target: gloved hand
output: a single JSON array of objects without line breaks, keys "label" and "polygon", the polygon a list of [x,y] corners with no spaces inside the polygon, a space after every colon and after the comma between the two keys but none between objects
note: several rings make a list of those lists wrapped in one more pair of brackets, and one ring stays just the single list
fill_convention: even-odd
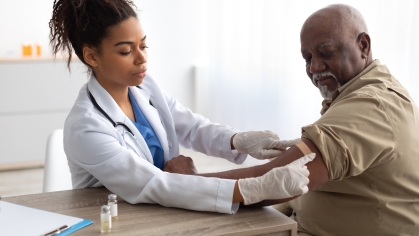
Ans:
[{"label": "gloved hand", "polygon": [[256,203],[268,199],[282,199],[304,194],[308,192],[309,172],[305,164],[311,161],[315,158],[315,153],[312,153],[294,161],[286,166],[274,168],[260,177],[242,179],[238,180],[239,189],[243,197],[245,205]]},{"label": "gloved hand", "polygon": [[282,140],[280,141],[280,145],[281,147],[279,148],[285,149],[289,147],[297,144],[301,142],[301,138],[296,138],[298,139],[290,140]]},{"label": "gloved hand", "polygon": [[240,132],[235,135],[233,139],[233,145],[236,150],[240,153],[244,154],[248,154],[258,159],[268,159],[279,156],[286,148],[297,143],[302,140],[298,139],[289,141],[280,141],[279,136],[275,133],[269,130],[264,131],[256,131]]},{"label": "gloved hand", "polygon": [[280,154],[282,154],[282,151],[280,151],[281,150],[285,150],[283,151],[287,150],[288,147],[298,144],[300,141],[301,143],[301,138],[296,138],[298,139],[290,140],[281,140],[279,143],[279,147],[280,147],[279,153],[278,155],[273,158],[268,158],[271,160],[275,159]]}]

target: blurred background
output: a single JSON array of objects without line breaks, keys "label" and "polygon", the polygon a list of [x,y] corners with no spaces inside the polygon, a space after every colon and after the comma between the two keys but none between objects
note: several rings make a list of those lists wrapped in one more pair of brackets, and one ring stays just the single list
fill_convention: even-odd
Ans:
[{"label": "blurred background", "polygon": [[[380,59],[409,91],[415,101],[419,101],[419,82],[416,70],[419,66],[419,1],[409,0],[342,0],[338,2],[327,0],[289,0],[136,0],[139,17],[147,35],[148,53],[148,73],[159,83],[161,87],[185,106],[208,117],[211,121],[229,125],[242,130],[274,130],[283,140],[300,137],[301,127],[319,119],[322,98],[305,73],[305,63],[301,56],[299,35],[302,24],[311,13],[329,4],[342,3],[352,5],[362,13],[367,23],[372,41],[373,58]],[[53,130],[61,128],[81,86],[87,82],[87,68],[77,59],[72,60],[71,73],[66,69],[66,61],[59,55],[54,62],[49,45],[49,22],[53,4],[53,0],[36,0],[8,1],[0,1],[0,171],[34,168],[42,168],[44,160],[47,137]],[[12,183],[0,177],[0,190]],[[190,156],[199,154],[185,151]]]}]

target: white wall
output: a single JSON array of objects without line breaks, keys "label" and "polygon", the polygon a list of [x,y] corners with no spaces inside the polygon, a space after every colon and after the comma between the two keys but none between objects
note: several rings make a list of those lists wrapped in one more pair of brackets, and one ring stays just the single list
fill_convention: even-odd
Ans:
[{"label": "white wall", "polygon": [[153,0],[136,1],[138,9],[141,10],[139,15],[147,36],[148,52],[149,57],[148,61],[149,67],[148,73],[153,76],[168,93],[177,99],[184,105],[188,107],[193,107],[193,66],[198,65],[206,64],[207,57],[207,29],[202,27],[207,19],[206,5],[207,1],[185,0],[180,1],[164,0],[155,1]]},{"label": "white wall", "polygon": [[415,75],[415,77],[412,77],[410,81],[411,82],[409,88],[410,90],[414,90],[417,92],[411,92],[411,94],[416,104],[419,104],[419,81],[417,73],[417,71],[419,67],[419,57],[416,55],[419,55],[419,43],[418,45],[419,39],[419,2],[417,1],[414,7],[414,11],[416,12],[413,24],[416,29],[413,33],[412,42],[414,42],[413,45],[411,52],[410,60],[413,66],[410,68],[411,72],[411,75]]}]

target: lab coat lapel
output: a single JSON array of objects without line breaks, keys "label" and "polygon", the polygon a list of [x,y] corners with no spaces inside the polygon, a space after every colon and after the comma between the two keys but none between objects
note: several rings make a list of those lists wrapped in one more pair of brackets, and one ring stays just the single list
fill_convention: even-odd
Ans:
[{"label": "lab coat lapel", "polygon": [[145,141],[142,136],[138,130],[132,122],[122,111],[118,105],[108,92],[102,87],[93,75],[92,75],[88,83],[88,89],[95,99],[98,104],[109,116],[114,122],[121,122],[128,126],[133,133],[138,142],[139,148],[137,144],[132,138],[123,133],[123,128],[120,126],[116,127],[120,134],[121,133],[124,138],[124,141],[130,145],[138,155],[153,163],[153,159],[151,155],[150,151]]},{"label": "lab coat lapel", "polygon": [[163,149],[164,153],[164,159],[168,161],[169,154],[169,150],[167,136],[166,132],[162,124],[158,111],[154,107],[150,105],[150,94],[146,90],[135,87],[129,87],[140,108],[146,118],[152,127],[158,138]]}]

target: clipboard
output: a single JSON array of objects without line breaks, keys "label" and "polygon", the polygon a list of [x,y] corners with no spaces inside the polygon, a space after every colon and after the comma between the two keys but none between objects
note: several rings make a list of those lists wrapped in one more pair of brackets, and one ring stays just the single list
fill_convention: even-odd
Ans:
[{"label": "clipboard", "polygon": [[49,235],[57,235],[64,236],[76,231],[93,223],[93,221],[91,220],[74,217],[46,211],[11,203],[0,200],[0,236],[27,235],[32,235],[36,236],[43,235],[48,235],[48,233],[53,233]]}]

